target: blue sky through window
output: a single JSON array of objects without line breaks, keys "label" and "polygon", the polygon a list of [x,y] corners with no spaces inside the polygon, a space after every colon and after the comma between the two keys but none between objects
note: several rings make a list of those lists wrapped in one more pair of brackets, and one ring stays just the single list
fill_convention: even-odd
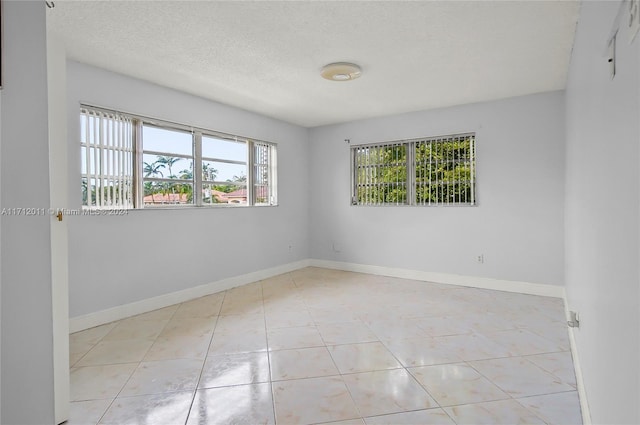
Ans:
[{"label": "blue sky through window", "polygon": [[[190,132],[158,128],[144,125],[143,130],[143,151],[151,151],[164,152],[168,154],[174,153],[186,155],[191,155],[193,150],[192,144],[193,140]],[[247,154],[247,144],[243,142],[237,142],[206,136],[202,136],[202,157],[246,162]],[[233,180],[234,176],[246,176],[246,165],[203,160],[203,166],[208,165],[217,171],[215,179],[219,181]],[[172,166],[172,174],[178,176],[182,170],[192,170],[192,160],[181,159]],[[143,161],[149,164],[157,160],[157,155],[144,154]],[[167,167],[161,170],[165,177],[169,176]]]}]

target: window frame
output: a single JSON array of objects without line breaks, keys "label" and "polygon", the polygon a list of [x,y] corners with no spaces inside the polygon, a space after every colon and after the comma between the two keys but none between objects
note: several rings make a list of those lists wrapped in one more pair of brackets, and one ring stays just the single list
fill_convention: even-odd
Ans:
[{"label": "window frame", "polygon": [[[135,139],[140,141],[140,149],[135,151],[140,153],[139,158],[141,169],[144,164],[144,155],[168,156],[174,158],[192,160],[195,168],[194,132],[187,129],[164,125],[164,123],[153,122],[141,120],[134,120],[134,125],[136,129],[136,133],[141,135]],[[191,155],[161,151],[147,150],[144,147],[144,138],[142,134],[145,126],[163,130],[185,133],[191,135]],[[163,177],[151,177],[145,176],[143,170],[135,181],[137,184],[137,197],[135,205],[139,205],[138,209],[144,209],[144,185],[145,181],[177,184],[184,182],[181,179],[174,179]],[[153,209],[170,207],[179,208],[186,208],[197,205],[193,201],[192,203],[182,204],[178,203],[174,204],[169,203],[164,205],[154,205],[146,208]],[[192,175],[192,180],[184,180],[185,184],[191,184],[193,187],[192,192],[195,197],[195,181]]]},{"label": "window frame", "polygon": [[[223,206],[226,204],[215,204],[211,203],[205,204],[202,199],[204,185],[227,185],[230,183],[236,183],[238,186],[244,186],[247,191],[247,199],[246,203],[229,203],[229,205],[238,206],[255,206],[251,200],[248,186],[250,170],[249,169],[249,151],[251,147],[257,141],[239,140],[239,137],[211,131],[201,131],[196,134],[196,150],[197,156],[196,161],[198,165],[199,173],[197,173],[199,191],[198,198],[202,206]],[[245,143],[247,152],[245,157],[245,161],[241,161],[221,158],[207,157],[203,157],[202,150],[203,137],[207,137],[230,142],[241,143]],[[223,163],[238,165],[245,165],[246,176],[246,180],[243,185],[238,181],[222,181],[216,180],[212,181],[203,179],[203,161]],[[194,169],[196,167],[194,162]]]},{"label": "window frame", "polygon": [[[476,132],[467,132],[438,136],[434,136],[354,145],[350,146],[350,205],[358,207],[389,207],[393,206],[404,207],[440,207],[444,206],[463,207],[472,207],[478,205],[476,184],[477,180],[476,175],[477,166],[476,143],[477,137]],[[453,142],[470,138],[469,156],[468,161],[454,161],[454,164],[468,162],[470,166],[470,177],[468,181],[471,192],[471,200],[467,201],[447,202],[440,200],[436,202],[417,202],[417,189],[420,184],[416,175],[416,147],[422,143],[440,143]],[[406,179],[402,182],[406,190],[404,202],[362,202],[358,200],[358,189],[361,184],[357,173],[364,168],[358,164],[358,150],[369,148],[387,148],[405,146],[405,165]],[[445,184],[443,179],[432,184]],[[398,163],[384,166],[398,166]],[[457,184],[463,180],[454,180]],[[376,186],[380,186],[380,182],[375,182]]]},{"label": "window frame", "polygon": [[[80,121],[84,114],[95,112],[126,117],[132,121],[133,132],[131,136],[133,140],[132,173],[131,177],[133,189],[127,207],[116,207],[120,209],[133,210],[150,210],[196,208],[228,208],[261,206],[277,206],[277,143],[235,135],[150,117],[92,105],[85,103],[80,103]],[[168,154],[168,152],[145,151],[142,130],[144,125],[152,126],[161,129],[191,133],[192,139],[192,156],[180,154],[171,154],[172,156],[193,160],[193,178],[183,182],[193,185],[193,202],[188,204],[170,204],[144,207],[144,185],[143,160],[144,154]],[[246,187],[248,200],[244,203],[203,203],[203,185],[213,183],[203,180],[202,171],[203,161],[211,161],[246,165],[246,182],[214,181],[213,184],[222,185],[236,184]],[[270,167],[270,172],[273,177],[270,181],[270,192],[272,196],[269,203],[255,203],[254,183],[252,169],[253,149],[256,144],[269,146],[272,160]],[[202,136],[246,144],[247,156],[246,161],[239,161],[208,157],[202,158]],[[81,197],[82,210],[100,210],[115,208],[108,205],[101,206],[91,205],[86,205]],[[180,183],[180,179],[154,178],[147,178],[148,180]],[[87,147],[80,137],[80,147]],[[81,182],[85,177],[85,173],[81,173]]]}]

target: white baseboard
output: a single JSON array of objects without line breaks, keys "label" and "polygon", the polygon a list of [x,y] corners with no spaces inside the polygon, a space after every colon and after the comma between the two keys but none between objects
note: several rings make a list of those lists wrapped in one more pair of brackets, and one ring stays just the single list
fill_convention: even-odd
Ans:
[{"label": "white baseboard", "polygon": [[[574,332],[576,332],[575,328],[569,327],[569,338],[571,351],[573,360],[574,370],[576,378],[577,389],[580,401],[582,420],[583,425],[592,425],[587,395],[582,375],[580,360],[578,353]],[[564,302],[566,319],[569,320],[570,318],[568,303],[565,293]]]},{"label": "white baseboard", "polygon": [[404,269],[333,261],[310,259],[310,265],[316,267],[373,274],[415,280],[477,288],[519,293],[560,298],[564,298],[564,287],[555,285],[515,281],[442,273],[438,273]]},{"label": "white baseboard", "polygon": [[217,281],[191,288],[154,297],[76,317],[70,318],[69,327],[71,333],[79,331],[190,300],[268,278],[295,270],[310,266],[380,275],[447,284],[545,296],[564,298],[564,288],[558,286],[460,275],[428,272],[359,264],[311,259],[307,259]]},{"label": "white baseboard", "polygon": [[310,265],[309,259],[299,261],[217,281],[187,289],[158,296],[72,318],[69,322],[70,333],[76,332],[129,317],[190,300],[254,282],[306,267]]}]

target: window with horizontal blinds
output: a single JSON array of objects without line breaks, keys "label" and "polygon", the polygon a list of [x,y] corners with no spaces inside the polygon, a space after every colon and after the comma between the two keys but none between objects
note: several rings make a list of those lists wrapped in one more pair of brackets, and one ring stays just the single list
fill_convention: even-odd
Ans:
[{"label": "window with horizontal blinds", "polygon": [[425,206],[456,205],[476,205],[475,184],[475,133],[464,134],[355,146],[351,147],[352,175],[352,205],[408,205]]},{"label": "window with horizontal blinds", "polygon": [[132,118],[117,113],[82,108],[80,114],[82,193],[83,205],[96,208],[118,208],[127,209],[133,207],[134,151],[134,124]]}]

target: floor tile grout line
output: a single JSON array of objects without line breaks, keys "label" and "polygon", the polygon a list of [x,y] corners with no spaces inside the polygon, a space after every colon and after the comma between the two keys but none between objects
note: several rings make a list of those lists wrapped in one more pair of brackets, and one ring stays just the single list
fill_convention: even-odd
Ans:
[{"label": "floor tile grout line", "polygon": [[268,372],[269,386],[271,398],[272,413],[274,422],[277,425],[277,420],[275,400],[275,394],[273,386],[271,358],[271,351],[269,348],[269,342],[267,325],[266,312],[264,301],[264,285],[263,281],[260,281],[262,307],[263,313],[263,318],[265,333],[266,350],[266,354],[268,365]]},{"label": "floor tile grout line", "polygon": [[441,409],[456,407],[460,406],[473,405],[493,402],[500,401],[510,400],[514,400],[513,396],[498,387],[493,382],[489,381],[491,383],[503,393],[507,397],[503,398],[498,398],[487,400],[483,400],[464,403],[460,403],[448,405],[440,405]]},{"label": "floor tile grout line", "polygon": [[[143,356],[141,356],[141,360],[137,362],[130,362],[133,363],[137,363],[137,366],[133,370],[114,398],[113,399],[107,408],[103,413],[97,423],[98,425],[109,411],[124,389],[140,366],[144,359],[155,342],[155,338],[150,346],[148,347]],[[101,342],[104,337],[109,334],[108,333],[101,339]],[[123,321],[121,320],[116,323],[120,323]],[[114,326],[110,332],[116,327]]]},{"label": "floor tile grout line", "polygon": [[[91,348],[84,353],[73,365],[70,365],[70,369],[76,367],[77,364],[104,339],[104,338],[117,325],[121,320],[117,320],[119,321],[110,322],[106,324],[93,327],[96,328],[102,326],[110,325],[113,324],[114,326],[94,343],[92,344]],[[84,331],[80,331],[76,333],[79,333]],[[89,330],[94,328],[89,328],[91,329],[86,329]]]},{"label": "floor tile grout line", "polygon": [[96,425],[100,424],[100,423],[107,413],[111,408],[117,397],[114,397],[109,404],[106,409],[99,418],[96,423]]},{"label": "floor tile grout line", "polygon": [[[391,355],[401,367],[397,368],[387,369],[381,371],[390,370],[396,370],[401,369],[405,371],[418,385],[424,389],[424,390],[429,396],[431,398],[438,404],[436,400],[431,395],[415,378],[391,351],[379,340],[370,343],[380,343]],[[360,409],[355,402],[353,395],[348,385],[344,382],[347,389],[355,406],[359,413],[362,421],[366,423],[365,417],[360,410]],[[353,375],[363,373],[367,373],[378,372],[382,370],[374,370],[372,371],[356,372],[348,374],[340,373],[343,380],[345,375]],[[329,352],[336,367],[335,360],[331,354],[331,352]],[[353,345],[358,343],[354,343]]]},{"label": "floor tile grout line", "polygon": [[119,395],[126,386],[135,372],[139,366],[141,362],[138,362],[137,365],[132,371],[127,379],[118,392],[113,398],[111,402],[100,418],[97,422],[97,424],[99,424],[107,413],[108,413],[116,399],[117,399]]},{"label": "floor tile grout line", "polygon": [[514,399],[515,402],[517,403],[532,414],[536,417],[543,421],[545,424],[549,425],[553,425],[551,423],[527,406],[526,406],[521,403],[520,403],[518,399]]},{"label": "floor tile grout line", "polygon": [[518,400],[537,397],[554,395],[561,394],[576,393],[577,395],[577,390],[573,389],[574,390],[569,390],[553,392],[539,394],[529,395],[518,397],[513,397],[514,400]]},{"label": "floor tile grout line", "polygon": [[[145,320],[145,322],[157,322],[167,320],[167,321],[164,325],[160,331],[155,337],[151,338],[130,338],[104,341],[104,338],[108,336],[113,330],[119,324],[123,321],[129,319],[136,317],[137,316],[131,316],[131,317],[108,323],[111,324],[116,324],[113,328],[99,339],[84,355],[75,362],[73,366],[70,366],[70,369],[75,368],[93,366],[100,366],[114,364],[119,364],[134,363],[136,362],[107,363],[103,364],[87,365],[74,366],[81,362],[84,357],[85,357],[95,348],[102,342],[117,342],[135,340],[141,340],[152,341],[151,345],[146,351],[140,362],[144,361],[144,359],[150,350],[153,345],[157,340],[159,336],[169,323],[171,319]],[[175,314],[175,310],[172,316]]]},{"label": "floor tile grout line", "polygon": [[75,362],[74,363],[73,365],[70,365],[70,371],[79,367],[83,367],[81,366],[76,366],[77,364],[81,362],[83,358],[87,356],[97,345],[99,343],[96,343]]},{"label": "floor tile grout line", "polygon": [[201,368],[200,373],[196,382],[191,402],[187,411],[184,425],[187,425],[198,391],[203,372],[209,356],[209,352],[215,333],[215,331],[219,323],[219,319],[221,310],[227,295],[226,289],[223,293],[223,298],[218,309],[218,315],[216,318],[211,335],[203,361]]},{"label": "floor tile grout line", "polygon": [[[564,381],[564,380],[553,372],[529,359],[525,359],[532,363],[539,368],[554,376],[559,379],[564,383],[577,389],[577,385]],[[563,351],[559,351],[561,352],[544,353],[528,355],[521,356],[522,358],[537,356],[552,354],[569,353],[570,358],[571,356],[571,362],[573,366],[573,359],[572,354],[569,350],[569,352]],[[574,375],[574,381],[572,382],[575,382],[575,371],[571,370]]]},{"label": "floor tile grout line", "polygon": [[[366,423],[366,418],[375,418],[394,415],[406,413],[420,412],[424,411],[435,410],[442,410],[448,417],[448,415],[444,409],[444,408],[443,408],[439,406],[436,407],[420,409],[412,409],[399,412],[386,413],[374,415],[370,415],[362,418]],[[331,422],[327,422],[323,424],[331,424]]]},{"label": "floor tile grout line", "polygon": [[[535,416],[539,418],[548,425],[552,425],[551,422],[541,416],[540,414],[529,407],[521,403],[520,400],[528,398],[537,397],[548,395],[554,395],[566,393],[575,393],[578,398],[577,390],[573,390],[571,391],[566,391],[555,393],[551,393],[536,395],[527,396],[513,399],[515,401]],[[580,410],[579,405],[578,407],[580,418],[582,423],[583,418],[582,417],[582,413]]]},{"label": "floor tile grout line", "polygon": [[[498,388],[509,397],[508,399],[496,400],[493,401],[498,401],[511,400],[516,402],[522,406],[518,401],[518,399],[530,397],[535,397],[543,395],[558,394],[568,392],[572,392],[573,390],[562,391],[549,393],[528,395],[520,397],[516,397],[512,394],[504,389],[499,385],[472,365],[473,364],[468,363],[468,365],[478,372],[482,376]],[[533,412],[525,406],[523,406],[525,408],[545,423],[548,423],[545,419],[540,417],[536,412]],[[518,357],[523,358],[523,356],[514,356],[509,358]],[[559,379],[556,375],[551,375]],[[536,365],[529,361],[530,364]],[[477,403],[468,403],[471,404],[479,404]],[[522,360],[528,361],[526,358]],[[561,379],[560,382],[564,383]],[[486,359],[489,360],[494,360],[492,359]],[[540,369],[544,371],[541,367]]]},{"label": "floor tile grout line", "polygon": [[349,395],[350,399],[358,414],[360,419],[365,423],[364,416],[360,408],[356,402],[352,392],[344,378],[344,374],[340,373],[341,381],[345,388],[346,388],[347,392]]},{"label": "floor tile grout line", "polygon": [[443,406],[438,401],[429,391],[426,387],[421,384],[415,376],[411,372],[408,368],[405,368],[405,370],[414,381],[415,382],[423,389],[436,404],[440,409],[444,410]]}]

